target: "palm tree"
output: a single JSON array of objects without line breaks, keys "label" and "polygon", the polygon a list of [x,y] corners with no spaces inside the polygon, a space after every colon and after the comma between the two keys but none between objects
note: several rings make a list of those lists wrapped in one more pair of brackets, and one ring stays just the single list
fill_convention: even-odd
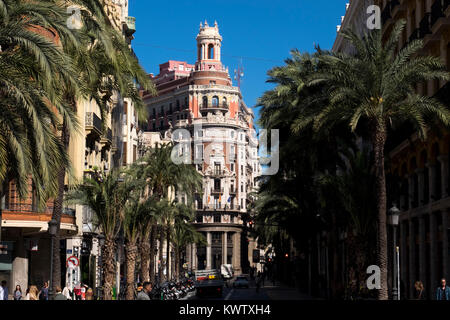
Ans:
[{"label": "palm tree", "polygon": [[192,224],[194,219],[194,215],[195,211],[190,207],[184,204],[180,203],[173,203],[174,216],[172,234],[172,242],[174,246],[174,253],[175,277],[176,281],[180,281],[181,254],[183,249],[186,245],[194,243],[199,244],[206,244],[206,240],[204,236],[199,232],[195,228]]},{"label": "palm tree", "polygon": [[[153,269],[154,271],[153,260],[154,252],[156,245],[156,235],[159,234],[160,251],[158,252],[160,264],[163,257],[162,246],[168,231],[167,227],[171,225],[170,210],[170,203],[173,199],[175,191],[185,194],[187,203],[192,203],[194,193],[199,191],[202,184],[202,180],[201,176],[192,165],[184,164],[175,164],[171,159],[171,154],[173,147],[173,143],[168,144],[158,145],[149,149],[137,164],[140,168],[139,176],[146,181],[148,195],[155,197],[156,201],[162,202],[158,208],[158,212],[153,219],[149,219],[148,222],[151,226],[147,226],[147,230],[151,230],[150,249],[150,280],[154,281]],[[159,268],[159,278],[162,282],[162,268]]]},{"label": "palm tree", "polygon": [[77,189],[70,192],[66,195],[66,200],[70,203],[76,203],[87,206],[95,212],[96,227],[102,232],[105,237],[105,242],[102,250],[102,254],[104,281],[104,300],[111,300],[112,296],[112,289],[115,279],[116,257],[115,259],[116,245],[116,240],[121,228],[124,208],[133,185],[125,182],[119,170],[113,170],[107,175],[100,172],[95,172],[93,178],[85,178],[83,184],[79,185]]},{"label": "palm tree", "polygon": [[[69,83],[62,82],[63,92],[67,103],[71,107],[75,113],[79,98],[94,100],[99,107],[103,122],[105,121],[108,107],[115,92],[124,97],[129,97],[133,102],[140,120],[146,119],[144,106],[137,87],[154,92],[154,87],[150,82],[145,72],[141,67],[120,33],[114,29],[104,11],[102,1],[98,0],[52,0],[53,3],[60,4],[66,8],[70,5],[79,5],[83,21],[83,28],[75,33],[78,45],[74,46],[71,38],[63,37],[63,50],[72,57],[81,83],[81,95],[78,95],[76,89]],[[57,179],[58,189],[58,194],[54,201],[52,218],[58,222],[57,234],[54,238],[54,260],[55,270],[52,282],[54,286],[60,285],[60,266],[59,245],[60,241],[59,228],[61,219],[66,169],[62,166],[59,170]],[[65,149],[68,150],[71,131],[67,125],[68,119],[64,117],[61,132],[61,141]]]},{"label": "palm tree", "polygon": [[[150,215],[154,207],[154,202],[152,198],[148,198],[147,200],[143,201],[138,190],[134,189],[127,189],[131,191],[123,213],[122,221],[126,242],[125,246],[126,256],[126,300],[133,300],[135,291],[135,272],[136,260],[138,252],[138,247],[137,245],[140,235],[141,220],[146,219],[146,217]],[[134,181],[139,181],[133,177]]]},{"label": "palm tree", "polygon": [[77,128],[77,119],[69,107],[65,104],[58,85],[62,81],[69,83],[76,88],[78,83],[74,76],[73,61],[60,50],[60,39],[53,34],[56,29],[66,37],[70,33],[65,24],[66,13],[62,8],[49,5],[45,2],[39,2],[0,0],[0,107],[2,111],[0,117],[0,197],[3,197],[8,183],[13,179],[21,198],[27,194],[27,187],[30,177],[35,187],[36,197],[41,208],[47,199],[55,194],[57,187],[54,167],[69,167],[69,160],[53,128],[60,126],[59,114],[66,114],[68,127]]},{"label": "palm tree", "polygon": [[381,288],[378,292],[378,298],[383,300],[388,298],[387,276],[386,194],[386,188],[384,148],[390,129],[399,124],[407,122],[413,125],[421,138],[425,138],[430,127],[431,119],[436,119],[445,125],[450,125],[450,112],[435,99],[414,93],[417,84],[436,79],[447,80],[449,76],[439,58],[428,56],[417,56],[424,43],[420,40],[411,41],[396,56],[396,49],[406,21],[400,20],[393,28],[387,41],[383,43],[381,30],[374,30],[360,39],[353,31],[344,30],[342,34],[355,48],[355,54],[336,53],[332,55],[321,55],[320,60],[323,65],[323,70],[313,77],[312,84],[324,83],[330,86],[328,94],[330,99],[329,104],[299,119],[298,130],[313,122],[315,131],[326,130],[338,123],[345,123],[353,131],[365,123],[370,131],[369,139],[373,146],[374,164],[377,221],[378,225],[377,254],[378,265],[381,270]]}]

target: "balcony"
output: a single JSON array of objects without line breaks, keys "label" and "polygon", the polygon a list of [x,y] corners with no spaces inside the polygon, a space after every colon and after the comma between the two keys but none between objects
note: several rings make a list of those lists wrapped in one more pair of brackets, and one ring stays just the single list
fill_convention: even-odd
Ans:
[{"label": "balcony", "polygon": [[200,211],[218,211],[235,212],[239,212],[241,209],[240,205],[227,204],[223,205],[217,205],[212,204],[208,205],[198,206],[195,208]]},{"label": "balcony", "polygon": [[[31,232],[47,232],[48,224],[52,217],[53,209],[52,203],[40,211],[35,204],[18,202],[16,203],[7,203],[2,213],[3,227],[25,228]],[[63,231],[65,235],[70,234],[77,231],[75,212],[75,210],[70,208],[63,208],[63,213],[61,217],[61,231]]]},{"label": "balcony", "polygon": [[102,122],[100,118],[98,117],[96,113],[92,112],[86,112],[85,117],[85,130],[87,134],[91,134],[91,133],[95,134],[100,137],[102,134]]},{"label": "balcony", "polygon": [[449,24],[446,18],[447,15],[446,12],[448,9],[450,4],[450,0],[435,0],[431,8],[430,28],[432,28],[433,32],[433,33],[437,33],[441,27],[446,25],[448,26]]},{"label": "balcony", "polygon": [[222,188],[211,188],[211,194],[223,194],[224,190],[223,186]]},{"label": "balcony", "polygon": [[127,36],[130,36],[134,34],[136,30],[136,18],[131,16],[128,16],[124,19],[126,19],[126,27],[125,32]]},{"label": "balcony", "polygon": [[424,38],[427,34],[431,34],[432,33],[431,28],[431,13],[425,13],[424,17],[421,21],[419,27],[419,36],[420,38]]},{"label": "balcony", "polygon": [[106,132],[102,135],[101,142],[101,143],[111,145],[112,143],[113,136],[112,135],[112,130],[109,128],[107,128]]},{"label": "balcony", "polygon": [[229,105],[226,103],[218,104],[214,104],[210,105],[201,103],[199,106],[200,111],[225,111],[225,112],[229,110]]}]

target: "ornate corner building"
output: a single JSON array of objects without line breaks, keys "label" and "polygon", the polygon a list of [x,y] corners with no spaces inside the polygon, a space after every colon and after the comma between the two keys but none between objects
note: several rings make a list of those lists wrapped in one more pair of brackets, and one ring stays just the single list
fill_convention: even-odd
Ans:
[{"label": "ornate corner building", "polygon": [[[261,173],[258,155],[258,144],[253,126],[254,113],[244,104],[240,88],[233,86],[228,70],[221,62],[221,48],[222,40],[217,23],[210,27],[206,21],[204,25],[200,24],[200,28],[197,38],[197,60],[195,65],[172,60],[160,65],[160,72],[158,76],[149,75],[157,86],[158,96],[152,96],[144,93],[144,100],[148,108],[149,119],[146,131],[160,132],[162,137],[169,138],[176,142],[181,143],[180,154],[189,152],[196,168],[203,177],[203,192],[195,195],[196,219],[194,223],[198,231],[204,233],[207,242],[207,246],[187,245],[185,259],[190,270],[218,268],[223,264],[231,264],[236,274],[242,273],[242,268],[248,266],[248,244],[245,225],[249,214],[248,205],[251,200],[249,193],[257,189],[257,178]],[[190,133],[188,139],[176,129],[183,129]],[[183,194],[177,194],[178,200],[184,202]]]}]

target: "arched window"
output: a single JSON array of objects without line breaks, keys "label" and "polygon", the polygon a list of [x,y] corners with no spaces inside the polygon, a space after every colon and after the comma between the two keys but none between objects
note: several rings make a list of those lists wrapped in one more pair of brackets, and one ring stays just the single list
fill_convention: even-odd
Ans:
[{"label": "arched window", "polygon": [[218,107],[219,103],[219,98],[216,96],[215,95],[212,99],[212,106],[214,107]]},{"label": "arched window", "polygon": [[207,108],[208,106],[208,100],[207,96],[203,96],[202,102],[202,106],[203,108]]},{"label": "arched window", "polygon": [[227,102],[227,98],[225,97],[223,97],[222,102],[222,104],[224,108],[228,108]]},{"label": "arched window", "polygon": [[213,44],[209,44],[208,47],[208,59],[212,59],[210,60],[214,59],[214,46]]}]

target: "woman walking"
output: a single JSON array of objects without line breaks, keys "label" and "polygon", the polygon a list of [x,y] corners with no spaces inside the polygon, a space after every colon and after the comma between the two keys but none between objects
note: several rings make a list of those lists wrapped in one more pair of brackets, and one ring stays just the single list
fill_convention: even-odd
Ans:
[{"label": "woman walking", "polygon": [[21,300],[22,298],[22,292],[21,287],[20,285],[16,285],[16,288],[13,294],[14,300]]},{"label": "woman walking", "polygon": [[425,296],[424,287],[423,283],[420,281],[416,281],[414,287],[415,287],[414,298],[416,300],[425,300]]}]

